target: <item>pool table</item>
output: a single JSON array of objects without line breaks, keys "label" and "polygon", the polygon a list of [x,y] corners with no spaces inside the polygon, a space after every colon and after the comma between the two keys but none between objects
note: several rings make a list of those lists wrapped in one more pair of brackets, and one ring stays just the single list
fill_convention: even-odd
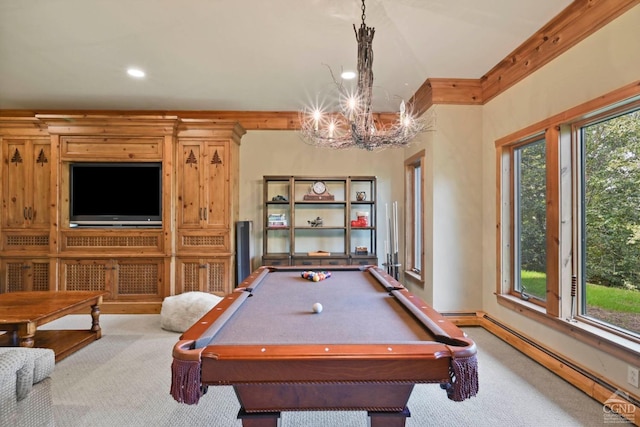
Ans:
[{"label": "pool table", "polygon": [[[374,266],[330,267],[331,276],[319,281],[311,281],[301,276],[305,270],[327,271],[327,267],[265,267],[258,269],[182,335],[173,349],[171,393],[175,400],[188,404],[196,404],[210,385],[233,385],[241,407],[238,416],[245,426],[277,426],[281,411],[317,410],[367,410],[371,426],[403,426],[410,413],[406,405],[415,383],[439,383],[450,400],[461,401],[477,394],[478,388],[476,346],[462,331],[381,269]],[[322,312],[313,311],[315,302],[323,305]]]}]

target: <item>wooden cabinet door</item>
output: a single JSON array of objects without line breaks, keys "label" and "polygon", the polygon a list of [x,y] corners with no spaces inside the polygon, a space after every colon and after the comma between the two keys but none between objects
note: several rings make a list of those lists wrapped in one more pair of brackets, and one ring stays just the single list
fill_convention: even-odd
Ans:
[{"label": "wooden cabinet door", "polygon": [[124,259],[93,259],[63,260],[61,264],[61,282],[63,290],[75,290],[90,291],[101,290],[110,293],[103,298],[107,301],[124,300],[134,301],[138,300],[161,299],[163,292],[163,280],[164,263],[163,259],[130,258]]},{"label": "wooden cabinet door", "polygon": [[196,141],[182,140],[179,145],[178,174],[178,223],[180,228],[228,228],[230,219],[229,180],[229,173],[227,147],[228,141]]},{"label": "wooden cabinet door", "polygon": [[32,227],[45,228],[49,226],[50,220],[50,216],[49,212],[50,206],[51,164],[50,161],[51,145],[48,139],[47,141],[36,141],[33,143],[32,158],[32,183],[29,200],[33,211],[29,221]]},{"label": "wooden cabinet door", "polygon": [[230,208],[229,191],[229,176],[228,159],[225,142],[207,142],[204,147],[205,185],[204,187],[205,211],[204,223],[206,228],[229,228],[229,212]]},{"label": "wooden cabinet door", "polygon": [[127,259],[118,259],[116,269],[117,278],[116,283],[116,299],[121,300],[138,300],[161,299],[163,295],[163,275],[164,261],[161,259],[144,259],[131,258]]},{"label": "wooden cabinet door", "polygon": [[112,272],[116,269],[111,260],[101,259],[82,259],[78,260],[66,259],[60,263],[60,286],[61,290],[70,291],[104,291],[109,292],[109,295],[105,295],[104,299],[107,300],[113,297],[112,293],[114,276]]},{"label": "wooden cabinet door", "polygon": [[2,273],[2,279],[0,282],[0,293],[26,291],[50,291],[50,269],[49,260],[45,259],[4,259],[0,265],[0,270]]},{"label": "wooden cabinet door", "polygon": [[184,228],[200,228],[204,213],[203,192],[204,184],[202,144],[197,141],[181,141],[179,145],[178,162],[177,196],[178,198],[177,208],[178,226]]},{"label": "wooden cabinet door", "polygon": [[3,199],[2,203],[3,213],[3,226],[7,228],[46,228],[49,224],[51,167],[50,160],[50,141],[46,140],[8,140],[3,146]]},{"label": "wooden cabinet door", "polygon": [[190,292],[195,291],[213,293],[222,296],[230,293],[232,289],[229,284],[231,283],[231,259],[228,257],[218,257],[214,258],[182,258],[177,260],[178,279],[176,285],[176,293]]}]

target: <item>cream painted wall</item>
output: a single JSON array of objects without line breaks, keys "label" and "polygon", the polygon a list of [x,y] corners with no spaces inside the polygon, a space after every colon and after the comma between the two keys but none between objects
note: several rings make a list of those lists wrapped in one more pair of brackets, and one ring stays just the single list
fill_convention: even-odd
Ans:
[{"label": "cream painted wall", "polygon": [[537,323],[497,304],[494,294],[496,287],[496,187],[495,140],[640,79],[640,5],[631,10],[571,49],[526,79],[487,103],[483,109],[482,159],[484,164],[482,192],[483,208],[483,249],[482,253],[483,275],[483,307],[486,312],[573,360],[600,374],[622,388],[632,392],[637,396],[638,390],[629,390],[626,381],[626,364],[592,347],[587,346],[565,335]]},{"label": "cream painted wall", "polygon": [[[242,139],[240,150],[240,220],[248,220],[253,222],[253,268],[261,266],[263,221],[262,217],[263,175],[330,176],[371,175],[377,177],[377,202],[378,233],[377,252],[379,263],[383,263],[384,251],[384,237],[387,231],[385,225],[385,203],[390,205],[395,201],[399,201],[399,212],[403,211],[403,166],[404,153],[402,149],[390,149],[374,153],[356,149],[342,150],[321,149],[308,145],[301,140],[295,131],[249,131]],[[400,229],[399,234],[403,236],[403,225],[399,224]]]},{"label": "cream painted wall", "polygon": [[481,309],[482,293],[482,149],[481,139],[482,119],[482,106],[439,105],[435,109],[435,129],[421,136],[407,151],[406,159],[424,148],[426,154],[425,169],[425,257],[424,261],[425,287],[421,288],[406,280],[409,288],[439,311],[475,311]]}]

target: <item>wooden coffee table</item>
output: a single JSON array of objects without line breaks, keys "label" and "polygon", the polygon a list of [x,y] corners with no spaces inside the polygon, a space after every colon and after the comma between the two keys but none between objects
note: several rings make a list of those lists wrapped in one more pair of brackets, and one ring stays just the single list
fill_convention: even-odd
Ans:
[{"label": "wooden coffee table", "polygon": [[[0,346],[40,347],[54,349],[57,362],[94,341],[101,338],[101,329],[99,323],[99,307],[106,292],[100,291],[34,291],[32,292],[13,292],[0,294],[0,330],[9,332],[0,336]],[[37,330],[38,327],[68,314],[80,312],[84,308],[90,309],[91,321],[91,327],[87,330]]]}]

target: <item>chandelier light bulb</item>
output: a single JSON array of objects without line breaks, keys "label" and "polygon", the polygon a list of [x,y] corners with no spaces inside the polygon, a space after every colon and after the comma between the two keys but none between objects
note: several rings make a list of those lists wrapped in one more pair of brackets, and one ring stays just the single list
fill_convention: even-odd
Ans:
[{"label": "chandelier light bulb", "polygon": [[318,127],[321,116],[321,112],[320,111],[316,109],[313,114],[314,122],[314,129],[317,133],[318,130]]}]

